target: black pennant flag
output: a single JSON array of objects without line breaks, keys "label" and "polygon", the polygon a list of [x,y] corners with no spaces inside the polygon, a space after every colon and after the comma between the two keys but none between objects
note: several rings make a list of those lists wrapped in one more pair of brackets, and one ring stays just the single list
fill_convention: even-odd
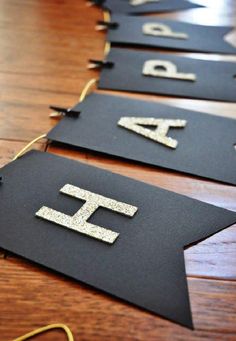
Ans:
[{"label": "black pennant flag", "polygon": [[104,9],[108,10],[113,13],[135,14],[154,13],[166,12],[180,10],[184,10],[188,9],[204,7],[205,6],[200,5],[184,0],[104,0],[106,1],[100,0],[94,0],[93,2],[99,5],[101,4]]},{"label": "black pennant flag", "polygon": [[224,40],[224,36],[234,28],[232,27],[206,26],[186,23],[182,22],[162,19],[155,17],[138,17],[113,14],[111,18],[111,22],[108,28],[107,40],[112,43],[116,44],[133,45],[148,47],[153,47],[183,50],[189,51],[208,52],[232,54],[236,54],[236,48],[232,46],[226,41]]},{"label": "black pennant flag", "polygon": [[124,300],[188,327],[193,328],[189,301],[183,254],[183,247],[203,239],[231,225],[236,222],[236,213],[207,204],[149,185],[74,161],[47,153],[32,151],[1,169],[3,181],[0,187],[0,247],[49,268],[97,288]]},{"label": "black pennant flag", "polygon": [[165,54],[153,52],[136,51],[118,48],[112,48],[107,58],[106,63],[114,67],[103,67],[99,82],[99,89],[105,89],[156,94],[195,98],[236,102],[236,62],[226,62],[212,61],[183,57],[175,56],[171,54]]},{"label": "black pennant flag", "polygon": [[84,148],[89,150],[144,163],[151,165],[158,166],[236,185],[236,152],[235,148],[236,140],[236,120],[181,109],[157,103],[132,99],[125,97],[114,96],[93,93],[72,109],[81,113],[78,117],[74,118],[69,115],[62,119],[57,126],[50,131],[47,136],[49,140],[65,143],[72,146]]}]

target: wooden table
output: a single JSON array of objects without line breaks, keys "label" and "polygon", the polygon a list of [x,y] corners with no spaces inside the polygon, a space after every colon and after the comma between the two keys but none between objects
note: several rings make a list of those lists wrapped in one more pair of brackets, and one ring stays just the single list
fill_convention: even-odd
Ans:
[{"label": "wooden table", "polygon": [[[195,331],[189,330],[78,283],[48,271],[22,259],[9,254],[5,260],[1,252],[0,265],[0,341],[10,340],[42,325],[57,322],[68,324],[77,340],[236,340],[236,225],[185,251],[186,268],[188,279]],[[99,76],[98,72],[86,70],[86,66],[88,58],[103,59],[105,34],[94,30],[95,22],[102,18],[102,12],[97,7],[87,8],[84,0],[0,0],[0,46],[1,50],[0,75],[1,96],[0,105],[0,162],[1,166],[11,161],[14,155],[29,141],[53,127],[57,122],[49,117],[49,104],[67,107],[74,105],[78,100],[81,90],[90,78]],[[226,208],[236,211],[236,188],[172,172],[114,160],[88,153],[48,147],[48,151],[122,174]],[[160,15],[161,17],[176,18],[186,21],[203,24],[236,24],[236,0],[200,0],[209,8],[191,10]],[[209,101],[179,99],[157,96],[137,96],[177,106],[229,117],[236,117],[236,105]],[[64,335],[56,331],[38,338],[38,340],[64,340]],[[201,57],[228,60],[236,60],[233,56],[201,55]],[[36,143],[35,148],[44,150],[45,142]],[[226,38],[236,43],[236,32]]]}]

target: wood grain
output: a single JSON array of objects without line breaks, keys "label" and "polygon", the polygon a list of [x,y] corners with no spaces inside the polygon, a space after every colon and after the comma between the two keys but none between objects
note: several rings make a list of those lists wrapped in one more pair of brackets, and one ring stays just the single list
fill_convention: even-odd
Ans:
[{"label": "wood grain", "polygon": [[[0,340],[7,341],[40,326],[55,322],[66,323],[73,331],[76,340],[185,340],[236,340],[236,226],[233,226],[184,251],[195,330],[191,331],[78,283],[48,271],[10,254],[5,260],[0,252]],[[105,35],[94,31],[95,22],[102,18],[102,12],[96,7],[88,8],[83,0],[49,0],[45,1],[31,0],[0,0],[0,7],[0,138],[0,166],[10,162],[15,154],[31,140],[52,128],[58,122],[49,118],[49,104],[68,107],[78,102],[80,92],[88,80],[94,77],[99,77],[99,73],[87,70],[86,65],[89,58],[102,59]],[[157,168],[145,166],[78,150],[73,150],[60,146],[49,146],[48,151],[127,176],[213,204],[236,211],[236,188],[218,183]],[[194,0],[210,7],[159,15],[163,18],[172,18],[194,23],[213,25],[233,25],[236,21],[236,0]],[[222,116],[236,118],[236,104],[158,96],[126,94],[131,97],[146,99],[180,107]],[[235,56],[208,55],[180,53],[178,54],[218,60],[236,60]],[[64,334],[56,331],[38,338],[37,340],[65,340]],[[226,39],[236,45],[236,31],[228,35]],[[42,142],[33,147],[43,150],[46,145]]]},{"label": "wood grain", "polygon": [[[0,140],[0,152],[1,150],[0,159],[0,167],[1,167],[12,161],[16,154],[22,150],[27,144],[27,142],[15,141]],[[34,145],[34,149],[37,149],[42,151],[45,149],[45,145],[42,143],[37,143]]]},{"label": "wood grain", "polygon": [[[151,314],[80,284],[57,275],[38,269],[25,261],[9,259],[6,261],[0,260],[1,291],[2,298],[1,303],[2,325],[8,326],[8,330],[4,333],[6,339],[10,339],[19,334],[23,334],[32,329],[50,323],[62,322],[68,325],[76,336],[76,340],[184,340],[232,340],[236,332],[235,316],[236,302],[236,282],[231,282],[200,279],[188,279],[194,321],[196,330],[191,331]],[[55,335],[52,331],[45,340],[55,340]],[[14,307],[9,315],[9,307],[12,303]],[[18,288],[25,288],[23,291]]]}]

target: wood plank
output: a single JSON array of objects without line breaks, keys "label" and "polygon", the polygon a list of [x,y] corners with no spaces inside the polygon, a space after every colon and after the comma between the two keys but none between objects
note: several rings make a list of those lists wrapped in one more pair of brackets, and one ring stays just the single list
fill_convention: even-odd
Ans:
[{"label": "wood plank", "polygon": [[[66,96],[59,94],[51,94],[43,93],[38,97],[38,92],[31,90],[25,91],[17,89],[17,90],[8,89],[8,93],[11,93],[11,99],[8,101],[5,97],[5,101],[0,102],[0,135],[1,139],[5,139],[26,141],[30,141],[38,136],[48,132],[55,124],[55,121],[49,118],[50,111],[48,108],[50,104],[55,104],[61,106],[67,106],[71,101],[71,96]],[[64,98],[63,103],[60,103],[61,96]],[[32,101],[28,101],[30,97]],[[46,100],[48,104],[45,104]]]},{"label": "wood plank", "polygon": [[92,57],[91,50],[98,53],[97,57],[102,58],[104,43],[104,36],[97,34],[94,30],[95,22],[101,18],[101,14],[95,7],[89,10],[90,16],[87,15],[88,9],[84,2],[60,3],[60,6],[53,1],[41,3],[36,1],[21,1],[20,5],[15,1],[2,0],[0,6],[0,45],[1,49],[0,82],[1,89],[0,116],[0,138],[24,140],[30,140],[40,134],[45,133],[56,123],[48,118],[49,111],[47,107],[51,104],[69,107],[78,101],[79,95],[85,84],[91,77],[98,74],[86,69],[87,60]]},{"label": "wood plank", "polygon": [[[14,157],[20,150],[26,146],[28,142],[13,141],[1,140],[0,138],[0,148],[1,152],[0,157],[0,167],[2,167],[8,163],[11,162]],[[35,149],[42,150],[42,152],[45,148],[45,144],[43,143],[37,143],[32,147]]]},{"label": "wood plank", "polygon": [[[83,1],[60,2],[57,6],[53,0],[47,2],[27,1],[21,1],[20,7],[16,1],[2,0],[0,10],[0,46],[1,50],[0,81],[1,91],[0,114],[0,138],[15,139],[21,140],[26,139],[31,139],[38,135],[48,131],[56,123],[48,118],[48,106],[52,104],[69,107],[74,105],[78,101],[79,95],[85,84],[90,78],[99,78],[99,72],[86,70],[87,60],[91,58],[102,59],[104,46],[105,34],[94,30],[95,22],[103,17],[101,11],[94,7],[88,9]],[[137,96],[141,98],[148,98],[182,107],[226,116],[235,117],[236,104],[228,103],[170,98],[162,96]],[[235,15],[227,12],[228,5],[234,8],[230,3],[225,6],[208,9],[201,9],[177,12],[168,15],[174,18],[190,18],[190,22],[199,22],[200,18],[206,18],[210,21],[212,10],[214,10],[214,18],[224,20],[220,14],[226,7],[226,13],[228,20],[227,24],[234,23]],[[222,56],[218,55],[190,54],[182,53],[182,55],[197,56],[204,58],[213,58],[219,60],[236,60],[236,57]],[[233,40],[236,40],[236,31],[231,34]],[[208,1],[209,6],[212,1]],[[202,15],[193,15],[197,13]]]},{"label": "wood plank", "polygon": [[[196,330],[191,331],[161,318],[125,303],[108,295],[100,293],[90,288],[44,270],[38,269],[33,265],[21,260],[7,259],[9,260],[0,260],[1,298],[0,305],[1,317],[0,332],[2,340],[9,340],[30,330],[49,323],[62,322],[67,324],[72,330],[76,340],[190,340],[232,340],[236,333],[235,313],[236,305],[236,282],[230,282],[199,279],[188,279],[194,321]],[[52,331],[48,336],[44,336],[42,340],[55,340],[55,335]]]}]

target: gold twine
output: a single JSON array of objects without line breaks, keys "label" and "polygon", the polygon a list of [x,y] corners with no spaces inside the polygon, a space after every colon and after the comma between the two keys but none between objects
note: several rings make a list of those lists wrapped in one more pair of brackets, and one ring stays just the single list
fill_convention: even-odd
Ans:
[{"label": "gold twine", "polygon": [[13,159],[13,161],[14,161],[26,153],[31,146],[35,143],[41,139],[45,138],[46,136],[46,134],[42,134],[44,135],[41,135],[36,138],[28,143],[24,148],[20,150],[21,151],[17,153]]},{"label": "gold twine", "polygon": [[31,338],[36,336],[37,335],[44,333],[50,330],[57,329],[61,329],[66,333],[68,340],[69,341],[74,341],[73,335],[70,329],[64,324],[51,324],[37,329],[28,333],[13,340],[14,341],[24,341]]}]

